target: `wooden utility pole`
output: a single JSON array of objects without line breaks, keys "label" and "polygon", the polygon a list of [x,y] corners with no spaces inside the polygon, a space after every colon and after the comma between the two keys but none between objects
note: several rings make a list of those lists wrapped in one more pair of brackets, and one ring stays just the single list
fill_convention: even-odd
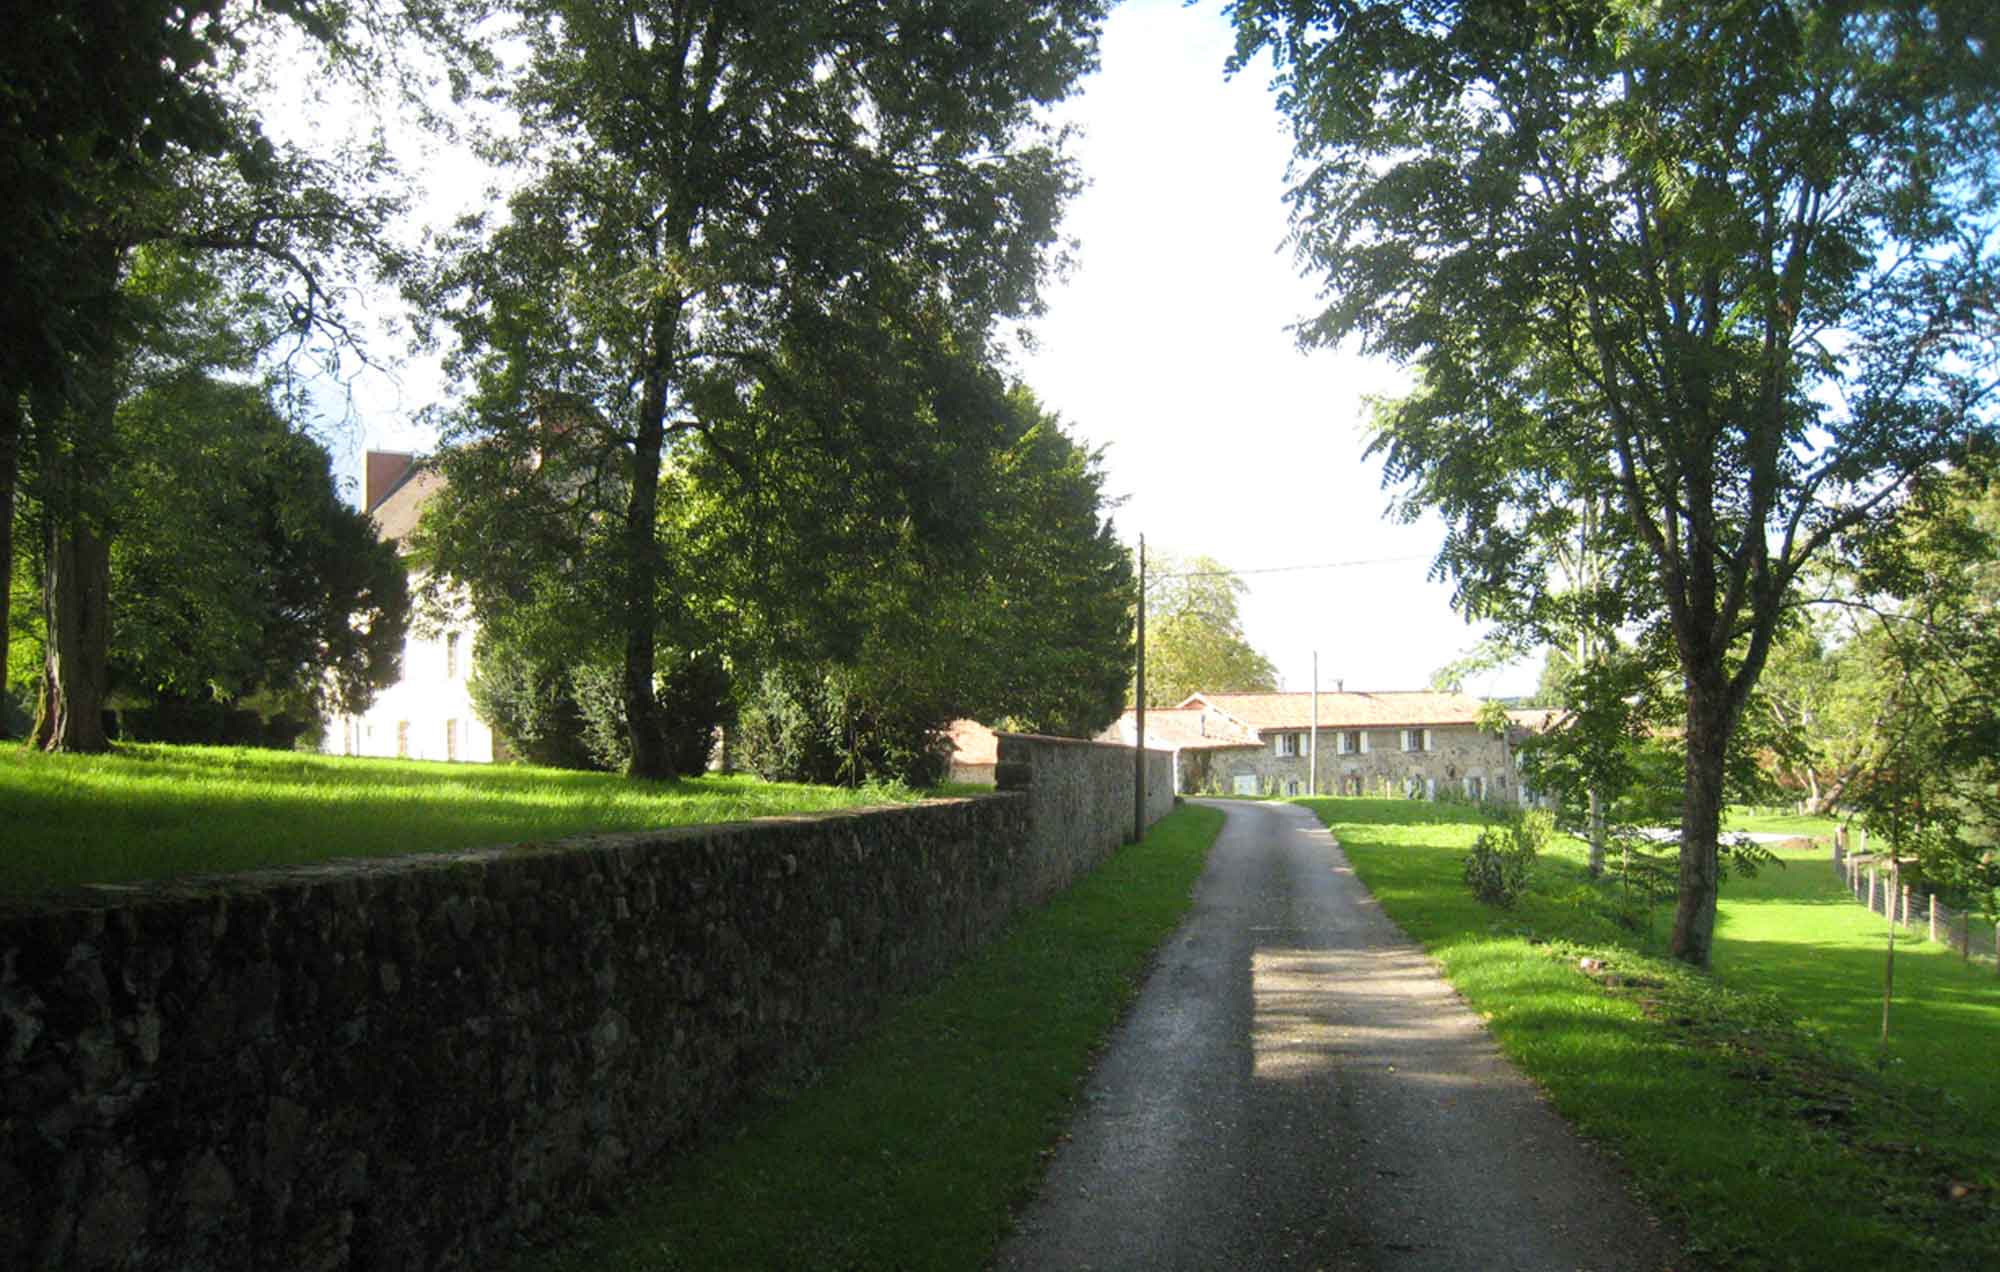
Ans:
[{"label": "wooden utility pole", "polygon": [[1144,535],[1139,536],[1135,694],[1135,781],[1133,842],[1139,842],[1145,834],[1146,772],[1145,727],[1146,696],[1145,655],[1146,577]]}]

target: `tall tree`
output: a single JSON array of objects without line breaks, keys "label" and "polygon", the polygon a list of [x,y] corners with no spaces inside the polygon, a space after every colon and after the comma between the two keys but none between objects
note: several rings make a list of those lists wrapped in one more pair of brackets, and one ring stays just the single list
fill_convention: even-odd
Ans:
[{"label": "tall tree", "polygon": [[1902,531],[1849,576],[1840,600],[1853,632],[1829,660],[1842,674],[1834,700],[1865,695],[1870,709],[1867,729],[1839,741],[1848,765],[1842,799],[1895,854],[1912,858],[1912,873],[1957,906],[1976,905],[1992,913],[2000,896],[2000,692],[2000,532],[2000,494],[1987,469],[1941,473],[1926,481]]},{"label": "tall tree", "polygon": [[[624,474],[615,553],[631,773],[658,778],[672,773],[655,677],[666,559],[658,531],[662,464],[686,439],[747,466],[746,420],[761,408],[790,413],[813,449],[864,485],[909,469],[927,350],[980,350],[993,321],[1032,309],[1072,176],[1042,115],[1093,64],[1100,0],[825,0],[780,6],[719,0],[524,0],[517,9],[525,66],[504,88],[520,130],[496,149],[523,177],[503,219],[467,225],[432,295],[458,342],[449,364],[469,391],[450,431],[525,455],[537,426],[559,415],[591,418]],[[945,533],[955,522],[948,502],[918,500],[920,533]]]},{"label": "tall tree", "polygon": [[118,431],[126,458],[118,473],[123,531],[111,544],[112,591],[123,599],[113,617],[109,648],[112,686],[167,708],[261,700],[266,710],[310,729],[331,709],[357,714],[398,674],[409,608],[404,569],[393,545],[377,539],[372,522],[341,499],[325,447],[287,423],[261,385],[224,382],[197,373],[180,375],[149,387],[119,408]]},{"label": "tall tree", "polygon": [[[258,39],[275,28],[300,31],[341,57],[355,52],[343,39],[392,7],[275,3],[58,0],[38,7],[0,38],[0,177],[10,194],[0,227],[7,243],[0,297],[0,510],[13,504],[20,461],[33,462],[43,536],[46,655],[36,740],[54,750],[98,750],[109,744],[101,724],[110,625],[109,548],[118,513],[108,493],[117,460],[113,423],[132,343],[145,323],[127,287],[134,250],[149,243],[231,255],[246,269],[275,271],[289,282],[295,331],[344,334],[326,260],[350,248],[379,254],[374,235],[391,201],[368,187],[386,167],[378,151],[328,161],[267,139],[239,76]],[[438,16],[424,0],[411,0],[406,17],[425,23]],[[0,550],[0,571],[11,570],[13,552]]]},{"label": "tall tree", "polygon": [[1195,692],[1259,692],[1276,690],[1278,682],[1275,665],[1248,642],[1242,628],[1237,599],[1248,590],[1241,578],[1204,554],[1182,557],[1161,553],[1149,561],[1145,651],[1148,705],[1173,706]]},{"label": "tall tree", "polygon": [[1435,508],[1450,528],[1439,562],[1475,614],[1521,613],[1547,594],[1549,573],[1536,518],[1590,488],[1616,491],[1610,517],[1628,548],[1609,577],[1634,620],[1662,632],[1685,691],[1686,758],[1679,893],[1670,950],[1686,962],[1709,963],[1716,909],[1719,823],[1726,756],[1803,568],[1829,548],[1895,521],[1916,477],[1992,430],[1996,358],[1995,140],[2000,134],[2000,18],[1981,0],[1663,0],[1659,3],[1452,0],[1412,7],[1352,0],[1238,0],[1239,67],[1269,50],[1296,139],[1294,226],[1301,261],[1326,279],[1332,303],[1302,330],[1308,343],[1349,337],[1418,368],[1421,388],[1385,414],[1375,448],[1408,508]]}]

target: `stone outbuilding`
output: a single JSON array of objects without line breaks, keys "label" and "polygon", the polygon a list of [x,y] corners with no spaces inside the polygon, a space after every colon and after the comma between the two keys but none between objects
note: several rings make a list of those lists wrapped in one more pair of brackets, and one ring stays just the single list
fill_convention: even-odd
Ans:
[{"label": "stone outbuilding", "polygon": [[[1468,695],[1420,691],[1193,694],[1175,708],[1147,710],[1145,746],[1173,751],[1177,793],[1304,795],[1309,793],[1429,798],[1452,797],[1484,802],[1530,802],[1515,765],[1515,747],[1529,733],[1528,721],[1511,718],[1498,730],[1481,725],[1485,701]],[[1104,736],[1109,740],[1136,742],[1137,716],[1129,709]]]}]

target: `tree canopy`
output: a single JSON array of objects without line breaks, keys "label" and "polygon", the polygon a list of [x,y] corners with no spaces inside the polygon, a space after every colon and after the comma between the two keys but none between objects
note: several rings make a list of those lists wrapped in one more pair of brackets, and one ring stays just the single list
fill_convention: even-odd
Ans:
[{"label": "tree canopy", "polygon": [[1996,138],[2000,136],[1999,18],[1980,0],[1549,2],[1448,1],[1419,7],[1346,1],[1238,0],[1239,67],[1270,51],[1295,137],[1294,227],[1301,264],[1324,279],[1330,304],[1301,330],[1308,343],[1354,338],[1417,369],[1418,390],[1382,411],[1374,446],[1405,510],[1434,509],[1449,527],[1438,561],[1472,614],[1530,626],[1548,621],[1552,545],[1574,541],[1578,507],[1604,501],[1595,526],[1606,617],[1657,634],[1685,693],[1685,792],[1674,954],[1708,963],[1718,882],[1718,831],[1726,755],[1808,562],[1831,551],[1861,552],[1888,536],[1926,477],[1995,430]]},{"label": "tree canopy", "polygon": [[1146,693],[1149,705],[1174,706],[1196,692],[1256,692],[1276,690],[1278,683],[1276,668],[1266,656],[1250,645],[1242,629],[1237,599],[1248,590],[1242,579],[1213,559],[1199,554],[1183,557],[1160,552],[1149,557],[1146,627]]},{"label": "tree canopy", "polygon": [[493,145],[523,180],[501,215],[464,224],[424,303],[442,315],[454,341],[448,363],[466,392],[446,431],[526,458],[551,426],[586,432],[623,499],[600,555],[616,592],[631,772],[648,777],[672,773],[657,685],[657,644],[671,604],[668,549],[661,536],[662,473],[696,453],[754,476],[762,444],[781,432],[841,475],[862,515],[892,508],[920,540],[949,540],[966,528],[947,462],[956,439],[930,426],[953,367],[979,362],[994,321],[1031,311],[1055,241],[1056,213],[1075,181],[1040,113],[1092,66],[1103,5],[1092,0],[1051,0],[1006,8],[969,0],[845,0],[785,5],[527,0],[516,7],[523,68],[497,86],[519,117],[519,132]]},{"label": "tree canopy", "polygon": [[[34,476],[46,643],[35,741],[55,750],[98,750],[108,745],[100,720],[109,675],[110,544],[118,535],[116,409],[127,394],[135,347],[156,334],[143,290],[132,285],[143,248],[210,256],[244,287],[278,296],[292,353],[352,343],[334,278],[396,260],[380,231],[397,198],[383,187],[393,168],[372,144],[315,151],[265,135],[249,74],[281,32],[301,32],[331,60],[379,67],[350,36],[368,29],[383,35],[432,25],[440,15],[426,0],[356,7],[299,3],[91,3],[59,0],[31,8],[0,45],[0,174],[11,196],[0,218],[8,246],[0,279],[0,572],[12,573],[17,479],[25,464]],[[12,586],[0,586],[0,662],[9,631]]]}]

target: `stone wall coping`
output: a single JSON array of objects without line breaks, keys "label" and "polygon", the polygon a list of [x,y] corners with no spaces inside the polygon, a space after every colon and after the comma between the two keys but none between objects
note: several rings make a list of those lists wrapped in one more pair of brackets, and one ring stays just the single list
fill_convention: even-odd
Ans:
[{"label": "stone wall coping", "polygon": [[898,815],[916,809],[966,804],[988,800],[1024,800],[1029,797],[1015,790],[986,794],[932,798],[909,804],[883,804],[769,815],[726,822],[679,825],[632,831],[600,832],[447,851],[376,857],[346,857],[243,871],[188,874],[148,880],[81,884],[28,895],[0,895],[0,920],[239,898],[364,879],[377,880],[453,872],[503,861],[678,844],[757,835],[790,826],[805,829],[843,821]]},{"label": "stone wall coping", "polygon": [[[1027,733],[1001,733],[995,735],[1000,738],[1018,738],[1038,743],[1053,744],[1068,746],[1133,750],[1132,743],[1094,739],[1084,739]],[[1149,745],[1143,749],[1167,754],[1171,752],[1172,748]]]}]

